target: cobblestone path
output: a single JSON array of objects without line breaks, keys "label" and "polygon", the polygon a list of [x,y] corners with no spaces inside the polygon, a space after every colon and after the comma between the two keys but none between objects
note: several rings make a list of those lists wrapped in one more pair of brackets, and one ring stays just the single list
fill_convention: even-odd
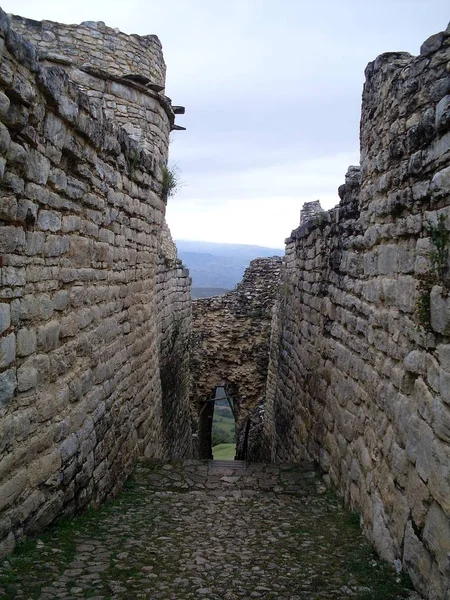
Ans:
[{"label": "cobblestone path", "polygon": [[35,540],[26,542],[18,552],[0,565],[0,598],[32,600],[77,599],[105,600],[174,599],[232,600],[247,598],[306,600],[341,599],[390,600],[411,597],[405,582],[375,556],[360,533],[357,519],[343,510],[340,501],[325,488],[319,475],[307,468],[267,465],[217,464],[188,460],[184,464],[140,463],[120,497],[97,511],[92,510],[70,521],[63,522]]}]

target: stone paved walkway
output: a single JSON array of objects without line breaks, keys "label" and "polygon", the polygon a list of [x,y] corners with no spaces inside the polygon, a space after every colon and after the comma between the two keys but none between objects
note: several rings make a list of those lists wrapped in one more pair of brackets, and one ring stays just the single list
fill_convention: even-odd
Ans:
[{"label": "stone paved walkway", "polygon": [[306,600],[341,599],[391,600],[410,597],[404,581],[376,558],[360,534],[356,518],[344,511],[335,496],[326,490],[319,475],[307,468],[267,465],[246,466],[232,463],[231,467],[204,462],[188,461],[182,464],[141,463],[121,496],[98,511],[92,511],[59,525],[37,539],[26,543],[21,550],[0,565],[0,598],[29,600],[80,599],[103,600],[178,599],[233,600],[246,598]]}]

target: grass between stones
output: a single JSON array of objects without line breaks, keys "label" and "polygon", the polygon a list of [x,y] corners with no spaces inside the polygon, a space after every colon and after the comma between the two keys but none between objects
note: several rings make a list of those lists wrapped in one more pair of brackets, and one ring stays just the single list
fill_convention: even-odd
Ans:
[{"label": "grass between stones", "polygon": [[339,498],[324,486],[320,476],[313,472],[302,472],[296,467],[258,467],[230,477],[208,471],[207,463],[175,466],[154,463],[140,465],[118,498],[107,503],[98,510],[89,510],[73,518],[62,520],[38,538],[25,541],[9,559],[0,564],[0,598],[19,600],[70,600],[88,598],[99,600],[168,600],[208,598],[234,600],[249,597],[267,600],[321,600],[325,598],[365,600],[400,600],[409,596],[410,582],[377,557],[360,531],[358,515],[346,512]]}]

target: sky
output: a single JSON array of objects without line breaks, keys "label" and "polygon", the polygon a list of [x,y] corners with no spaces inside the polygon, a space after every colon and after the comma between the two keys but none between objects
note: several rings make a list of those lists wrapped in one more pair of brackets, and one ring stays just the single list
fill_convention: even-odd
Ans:
[{"label": "sky", "polygon": [[320,199],[324,209],[338,204],[337,188],[343,183],[347,166],[359,163],[359,117],[365,66],[383,52],[402,51],[418,54],[423,41],[433,34],[446,28],[450,15],[448,0],[201,0],[79,0],[72,2],[45,0],[1,0],[3,10],[38,20],[47,19],[68,23],[100,20],[127,33],[157,34],[162,42],[167,68],[166,94],[178,105],[186,106],[186,114],[177,118],[177,122],[188,130],[172,133],[169,162],[178,172],[180,185],[176,195],[168,201],[167,218],[173,237],[179,239],[255,244],[281,248],[292,230],[298,226],[300,209],[305,201]]}]

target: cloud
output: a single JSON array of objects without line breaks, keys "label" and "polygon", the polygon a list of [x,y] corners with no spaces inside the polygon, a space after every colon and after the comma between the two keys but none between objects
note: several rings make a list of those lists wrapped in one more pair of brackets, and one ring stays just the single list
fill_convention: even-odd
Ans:
[{"label": "cloud", "polygon": [[446,27],[448,19],[448,0],[379,0],[375,3],[356,0],[324,0],[313,2],[302,0],[149,0],[80,0],[70,3],[53,0],[2,0],[4,10],[32,18],[77,23],[86,20],[101,20],[128,33],[157,34],[162,41],[167,68],[167,92],[176,104],[186,105],[186,115],[176,118],[188,131],[175,133],[170,149],[170,161],[179,165],[184,185],[177,196],[169,201],[168,218],[174,237],[278,245],[298,224],[301,203],[319,198],[327,208],[337,202],[337,188],[343,181],[347,165],[358,163],[360,101],[366,63],[382,52],[402,50],[417,54],[421,44],[427,37]]},{"label": "cloud", "polygon": [[299,223],[300,210],[304,202],[320,199],[323,207],[329,209],[338,203],[337,186],[344,182],[344,176],[348,166],[357,163],[357,154],[346,153],[315,159],[288,162],[270,167],[237,171],[227,175],[208,173],[185,181],[176,196],[170,199],[167,212],[167,219],[174,237],[182,239],[259,244],[278,248],[283,246],[284,240]]}]

